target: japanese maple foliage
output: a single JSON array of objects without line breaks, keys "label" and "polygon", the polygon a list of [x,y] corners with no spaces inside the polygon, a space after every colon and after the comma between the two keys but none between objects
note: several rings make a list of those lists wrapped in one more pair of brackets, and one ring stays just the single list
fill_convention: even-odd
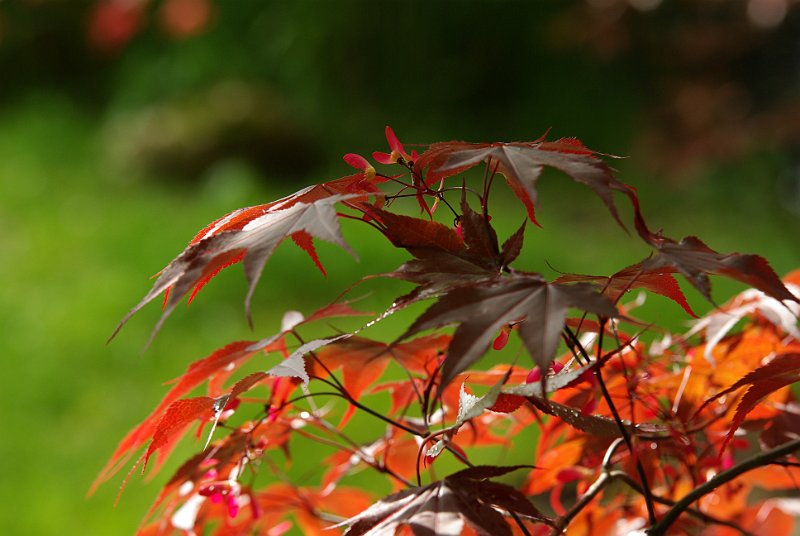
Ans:
[{"label": "japanese maple foliage", "polygon": [[[636,189],[619,181],[603,159],[574,138],[516,143],[442,142],[408,153],[390,127],[386,128],[389,151],[372,153],[380,171],[363,156],[348,154],[344,160],[359,172],[312,186],[277,201],[234,211],[207,226],[160,273],[151,290],[120,323],[162,294],[165,307],[153,335],[185,297],[191,298],[221,270],[242,262],[249,287],[244,300],[248,316],[255,287],[274,250],[289,237],[324,272],[313,239],[334,243],[353,254],[340,229],[341,218],[352,219],[410,255],[405,264],[362,279],[393,278],[413,285],[375,316],[340,300],[307,315],[287,310],[280,330],[259,340],[234,342],[191,364],[144,421],[124,438],[94,485],[103,483],[128,466],[156,472],[185,432],[195,428],[197,454],[182,464],[164,487],[140,528],[140,534],[281,534],[294,529],[304,534],[561,534],[793,534],[798,500],[790,498],[800,483],[800,403],[792,386],[800,382],[799,275],[781,281],[763,257],[716,252],[694,235],[677,241],[647,227]],[[536,232],[537,184],[545,168],[555,169],[596,193],[622,228],[632,228],[653,254],[612,274],[564,274],[552,281],[518,266],[527,233]],[[687,334],[672,334],[631,315],[636,303],[625,300],[632,290],[666,297],[696,320]],[[680,275],[712,303],[710,275],[724,276],[754,286],[700,319],[689,305],[675,276]],[[490,196],[501,176],[520,203],[517,222],[526,219],[510,236],[499,237],[493,226]],[[391,340],[372,340],[369,326],[420,301],[429,305]],[[481,447],[494,445],[510,451],[526,465],[489,465],[473,462]],[[366,469],[387,480],[388,497],[357,485],[353,475]],[[339,331],[335,318],[371,315],[360,330]],[[350,431],[355,418],[375,421],[374,434],[365,441],[363,423],[355,440]],[[285,475],[292,462],[316,475],[295,483]],[[292,461],[301,441],[327,455]],[[331,330],[328,337],[307,339],[306,325],[322,322]],[[401,213],[403,198],[409,198],[422,217]],[[518,337],[523,357],[502,349]],[[529,428],[536,442],[513,441]],[[389,406],[377,404],[375,393],[388,394]],[[206,395],[188,396],[205,383]]]}]

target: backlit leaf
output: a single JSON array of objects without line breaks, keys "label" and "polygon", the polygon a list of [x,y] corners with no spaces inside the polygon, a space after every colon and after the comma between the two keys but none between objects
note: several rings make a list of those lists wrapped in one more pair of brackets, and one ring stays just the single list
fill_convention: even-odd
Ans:
[{"label": "backlit leaf", "polygon": [[619,301],[626,291],[642,288],[663,296],[670,299],[682,307],[691,317],[698,318],[691,308],[673,275],[667,271],[648,270],[640,263],[628,267],[608,277],[571,274],[562,275],[555,281],[561,283],[586,282],[594,283],[600,286],[603,294],[609,296],[615,303]]},{"label": "backlit leaf", "polygon": [[[286,238],[297,234],[295,238],[308,252],[313,252],[310,236],[337,244],[355,256],[341,235],[338,219],[333,205],[340,202],[357,203],[364,198],[363,189],[357,186],[359,182],[348,183],[356,193],[334,196],[331,191],[350,189],[333,183],[311,187],[273,203],[239,210],[219,220],[200,233],[181,254],[162,270],[150,291],[123,319],[117,327],[112,338],[130,317],[160,294],[168,292],[162,315],[154,329],[155,334],[183,297],[193,289],[203,285],[224,267],[242,261],[249,286],[245,302],[246,311],[249,319],[250,301],[265,264],[276,248]],[[318,262],[314,253],[311,258]]]},{"label": "backlit leaf", "polygon": [[153,453],[167,444],[185,429],[188,425],[197,420],[204,421],[213,417],[215,412],[215,399],[208,397],[197,397],[193,398],[177,400],[170,405],[156,427],[150,444],[145,454],[144,463],[144,469]]},{"label": "backlit leaf", "polygon": [[617,222],[624,227],[621,221],[613,199],[613,192],[618,191],[635,198],[635,190],[614,178],[611,168],[576,140],[558,142],[498,143],[485,144],[461,142],[445,142],[432,144],[428,150],[422,154],[415,164],[415,169],[421,172],[427,168],[426,181],[431,185],[442,178],[461,173],[482,162],[489,161],[499,163],[498,171],[503,174],[512,190],[525,206],[531,221],[535,223],[534,208],[538,201],[536,185],[543,169],[549,167],[562,171],[574,180],[590,187],[604,202]]}]

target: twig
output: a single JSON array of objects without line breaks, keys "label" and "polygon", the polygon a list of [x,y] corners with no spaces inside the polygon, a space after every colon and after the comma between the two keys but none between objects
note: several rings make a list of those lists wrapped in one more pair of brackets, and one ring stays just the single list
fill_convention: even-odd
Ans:
[{"label": "twig", "polygon": [[358,446],[348,446],[329,439],[315,435],[298,428],[295,432],[314,441],[346,451],[356,455],[359,459],[372,468],[377,471],[392,477],[408,487],[413,487],[413,483],[398,474],[384,464],[378,462],[371,457],[364,453],[362,449]]},{"label": "twig", "polygon": [[[387,423],[414,435],[417,436],[423,437],[425,434],[418,430],[408,426],[400,422],[394,420],[362,404],[353,398],[346,390],[342,390],[339,395],[356,408],[366,412]],[[314,378],[335,388],[339,388],[337,386],[323,378],[315,377]]]},{"label": "twig", "polygon": [[[694,508],[690,507],[685,511],[689,514],[701,520],[706,523],[712,523],[728,527],[734,529],[744,536],[755,536],[754,534],[742,528],[736,523],[728,520],[722,519]],[[623,482],[636,492],[643,494],[643,490],[640,485],[623,472],[619,471],[612,471],[611,476]],[[653,495],[653,500],[657,503],[672,507],[676,502],[666,498],[655,495]]]},{"label": "twig", "polygon": [[693,503],[720,486],[753,469],[767,465],[780,458],[800,449],[800,439],[795,439],[770,450],[762,452],[747,459],[725,471],[718,474],[699,486],[675,503],[661,520],[650,527],[646,532],[649,536],[658,536],[665,535],[670,527],[685,510]]},{"label": "twig", "polygon": [[514,520],[517,525],[524,536],[531,536],[530,532],[527,529],[518,515],[509,509],[508,513]]},{"label": "twig", "polygon": [[618,438],[611,443],[604,456],[602,463],[603,472],[598,478],[581,497],[576,504],[571,507],[569,511],[558,520],[553,527],[552,532],[553,536],[563,533],[570,523],[594,498],[610,481],[613,476],[611,470],[611,460],[614,454],[622,442],[622,438]]}]

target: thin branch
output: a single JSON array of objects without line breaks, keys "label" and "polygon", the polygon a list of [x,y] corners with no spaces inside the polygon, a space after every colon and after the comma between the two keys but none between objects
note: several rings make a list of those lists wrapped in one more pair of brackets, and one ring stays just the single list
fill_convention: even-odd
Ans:
[{"label": "thin branch", "polygon": [[667,534],[669,528],[686,509],[693,503],[722,485],[751,470],[767,465],[780,458],[800,450],[800,439],[795,439],[770,450],[762,452],[747,459],[727,470],[722,472],[700,485],[677,502],[658,523],[653,524],[646,532],[649,536],[659,536]]},{"label": "thin branch", "polygon": [[[346,390],[342,390],[339,395],[356,408],[366,412],[387,423],[400,429],[417,436],[423,437],[425,434],[419,430],[406,425],[400,422],[394,420],[362,404],[353,398]],[[337,388],[337,386],[323,378],[315,377],[313,378],[327,384],[332,387]]]},{"label": "thin branch", "polygon": [[551,533],[554,536],[562,534],[569,524],[613,479],[608,472],[603,471],[600,475],[592,484],[573,507],[556,522]]},{"label": "thin branch", "polygon": [[596,496],[612,479],[612,474],[610,470],[612,464],[611,460],[614,454],[622,442],[622,438],[617,438],[609,446],[603,458],[602,463],[603,472],[598,478],[581,497],[575,505],[555,523],[552,530],[553,536],[561,534],[567,528],[569,524]]},{"label": "thin branch", "polygon": [[[712,523],[728,527],[736,530],[744,536],[755,536],[754,534],[742,528],[735,522],[719,518],[715,516],[690,507],[685,511],[689,514],[699,519],[708,524]],[[643,494],[643,488],[625,473],[621,471],[612,471],[611,476],[623,482],[636,492]],[[676,502],[666,498],[655,495],[653,495],[653,500],[660,504],[672,507]]]},{"label": "thin branch", "polygon": [[450,452],[460,461],[469,467],[474,467],[474,464],[467,459],[462,453],[450,445],[450,437],[447,435],[459,429],[454,425],[452,425],[443,429],[424,436],[421,441],[418,450],[416,458],[416,476],[418,486],[421,486],[421,474],[420,465],[422,458],[422,453],[426,444],[437,437],[444,436],[442,440],[443,442],[444,448]]},{"label": "thin branch", "polygon": [[370,456],[364,453],[360,446],[352,444],[351,440],[343,434],[339,434],[344,440],[351,444],[350,447],[324,437],[315,435],[300,429],[296,429],[295,432],[314,441],[337,448],[355,455],[366,464],[378,472],[388,475],[408,487],[413,487],[413,483],[398,474],[384,464],[379,462]]},{"label": "thin branch", "polygon": [[[578,339],[574,333],[570,333],[569,337],[566,332],[562,332],[562,338],[567,346],[570,350],[575,361],[581,366],[589,364],[590,360],[588,356],[584,350],[582,353],[586,360],[586,363],[583,363],[578,351],[573,341]],[[566,329],[570,329],[569,328],[565,326]]]},{"label": "thin branch", "polygon": [[[632,441],[627,429],[622,420],[612,399],[602,376],[600,367],[596,367],[594,371],[595,376],[601,389],[602,394],[612,414],[613,418],[628,449],[635,462],[638,474],[643,486],[645,502],[647,507],[649,523],[652,525],[656,522],[656,515],[649,483],[640,458],[635,451]],[[600,360],[602,356],[602,346],[605,329],[606,319],[602,318],[600,322],[600,327],[598,335],[597,350],[597,359]],[[581,352],[587,361],[589,361],[588,355],[575,335],[569,327],[565,325],[564,329],[572,339],[574,344]]]},{"label": "thin branch", "polygon": [[531,536],[530,532],[527,529],[518,515],[509,509],[508,513],[514,520],[517,525],[524,536]]},{"label": "thin branch", "polygon": [[337,216],[341,218],[355,220],[369,225],[374,228],[378,231],[384,234],[384,230],[373,221],[371,220],[366,220],[361,217],[356,216],[349,214],[341,212],[337,212]]},{"label": "thin branch", "polygon": [[380,173],[376,173],[376,177],[384,178],[385,179],[401,185],[407,188],[411,188],[419,191],[419,187],[410,183],[401,180],[397,177],[387,175]]},{"label": "thin branch", "polygon": [[454,208],[447,200],[441,192],[437,192],[436,195],[448,208],[453,214],[455,218],[459,218],[459,214]]},{"label": "thin branch", "polygon": [[421,409],[426,429],[430,423],[429,419],[430,417],[430,403],[432,391],[435,384],[436,377],[440,373],[441,367],[436,367],[433,371],[430,377],[427,385],[425,389]]},{"label": "thin branch", "polygon": [[[623,471],[611,470],[611,458],[618,447],[622,442],[622,438],[618,438],[607,450],[602,465],[603,471],[596,481],[587,490],[570,510],[556,522],[551,533],[554,536],[561,534],[568,528],[569,524],[582,510],[586,508],[601,491],[613,481],[618,480],[623,482],[634,491],[644,496],[644,488]],[[690,507],[685,511],[689,514],[708,524],[715,524],[728,527],[738,531],[743,536],[756,536],[750,532],[742,528],[735,522],[719,518],[715,516]],[[674,508],[676,502],[660,496],[652,495],[654,502]]]}]

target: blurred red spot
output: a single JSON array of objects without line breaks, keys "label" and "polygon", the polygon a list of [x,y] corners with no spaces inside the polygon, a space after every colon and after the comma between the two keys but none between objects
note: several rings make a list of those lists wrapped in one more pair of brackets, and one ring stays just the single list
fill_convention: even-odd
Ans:
[{"label": "blurred red spot", "polygon": [[139,2],[120,0],[108,0],[96,4],[89,16],[88,38],[91,45],[96,48],[108,52],[113,52],[118,50],[128,43],[140,28],[143,21],[143,11]]},{"label": "blurred red spot", "polygon": [[159,16],[161,25],[167,34],[176,39],[186,38],[201,33],[208,27],[212,14],[212,7],[209,0],[167,0],[160,9]]}]

